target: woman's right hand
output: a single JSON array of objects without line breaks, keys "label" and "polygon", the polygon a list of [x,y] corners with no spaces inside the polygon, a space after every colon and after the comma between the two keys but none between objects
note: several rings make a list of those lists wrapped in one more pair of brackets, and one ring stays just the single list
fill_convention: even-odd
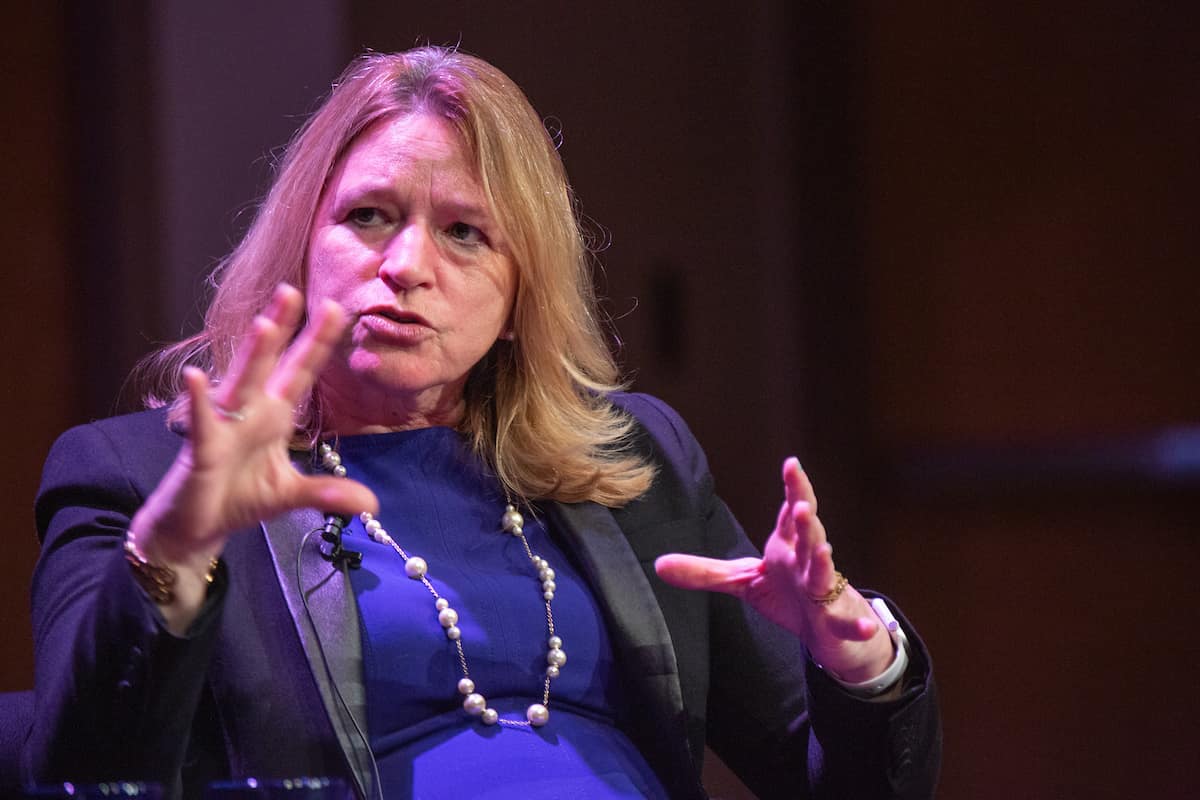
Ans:
[{"label": "woman's right hand", "polygon": [[268,308],[255,318],[251,332],[241,342],[229,371],[214,389],[203,371],[188,366],[184,373],[190,404],[190,422],[187,438],[169,471],[130,523],[133,540],[151,562],[171,567],[177,574],[174,602],[161,608],[172,632],[183,633],[204,603],[210,560],[219,556],[230,533],[296,508],[309,507],[349,515],[378,509],[377,499],[364,485],[340,477],[302,475],[291,465],[286,448],[294,433],[294,410],[307,396],[338,342],[347,324],[342,309],[331,300],[323,301],[302,333],[288,346],[302,318],[304,299],[295,287],[279,285]]}]

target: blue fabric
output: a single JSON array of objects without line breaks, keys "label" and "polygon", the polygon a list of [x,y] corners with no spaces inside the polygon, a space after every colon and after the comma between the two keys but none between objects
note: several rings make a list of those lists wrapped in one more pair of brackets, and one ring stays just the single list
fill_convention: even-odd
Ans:
[{"label": "blue fabric", "polygon": [[[542,729],[487,727],[464,713],[456,686],[462,674],[456,650],[437,621],[433,598],[424,585],[405,576],[403,560],[388,546],[368,540],[358,519],[347,528],[347,545],[364,553],[363,566],[351,574],[362,620],[364,678],[367,689],[368,729],[386,798],[548,798],[555,797],[632,798],[667,796],[642,757],[612,721],[620,700],[612,651],[598,604],[564,553],[556,546],[536,511],[523,509],[527,541],[556,570],[555,623],[569,660],[551,687],[551,722]],[[504,719],[523,720],[526,706],[541,701],[548,632],[540,585],[520,541],[499,528],[506,500],[497,482],[470,453],[458,432],[443,427],[396,433],[342,438],[337,447],[350,476],[371,486],[381,500],[380,522],[403,549],[428,561],[430,581],[459,613],[465,657],[478,690]]]}]

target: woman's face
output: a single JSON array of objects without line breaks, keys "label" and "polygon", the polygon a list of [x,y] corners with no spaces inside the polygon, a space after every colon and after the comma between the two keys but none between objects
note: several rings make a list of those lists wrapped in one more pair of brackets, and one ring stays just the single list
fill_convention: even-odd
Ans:
[{"label": "woman's face", "polygon": [[307,251],[307,300],[310,313],[321,298],[333,298],[349,316],[349,335],[318,381],[331,427],[342,433],[453,423],[461,416],[464,384],[468,373],[508,328],[517,278],[499,229],[472,165],[454,129],[437,116],[418,114],[380,121],[362,132],[335,166],[316,211]]}]

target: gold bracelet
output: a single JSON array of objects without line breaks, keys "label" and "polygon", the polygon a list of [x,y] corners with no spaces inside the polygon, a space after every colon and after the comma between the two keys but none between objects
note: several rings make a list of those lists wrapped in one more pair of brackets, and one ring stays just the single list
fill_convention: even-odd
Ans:
[{"label": "gold bracelet", "polygon": [[827,594],[820,596],[809,595],[809,600],[815,604],[823,606],[830,605],[838,599],[848,585],[848,581],[842,573],[835,571],[835,584],[832,590]]},{"label": "gold bracelet", "polygon": [[[177,580],[177,573],[170,567],[151,562],[134,541],[132,531],[127,531],[124,544],[125,559],[130,566],[134,577],[137,582],[157,605],[171,605],[175,599],[174,586]],[[209,568],[205,576],[206,583],[213,583],[219,560],[213,557],[210,562]]]}]

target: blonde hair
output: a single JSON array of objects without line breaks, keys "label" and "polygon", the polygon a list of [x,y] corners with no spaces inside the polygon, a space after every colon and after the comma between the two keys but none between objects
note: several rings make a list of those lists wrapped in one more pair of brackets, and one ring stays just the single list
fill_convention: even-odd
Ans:
[{"label": "blonde hair", "polygon": [[[454,50],[426,47],[395,54],[365,54],[350,64],[318,111],[297,132],[279,165],[275,181],[244,239],[218,266],[210,279],[214,292],[202,332],[154,353],[138,368],[149,406],[173,403],[172,419],[185,418],[182,367],[194,363],[216,379],[228,369],[238,344],[281,281],[305,288],[305,258],[312,220],[329,174],[355,137],[376,121],[417,113],[436,114],[451,123],[474,158],[483,188],[506,238],[517,274],[512,341],[499,341],[468,376],[465,415],[460,426],[509,491],[522,498],[622,505],[644,493],[653,478],[654,468],[630,449],[635,423],[606,398],[620,388],[618,370],[607,347],[592,286],[590,264],[562,162],[552,140],[521,90],[502,72],[482,60]],[[311,447],[322,432],[320,396],[315,390],[297,420],[296,446]]]}]

